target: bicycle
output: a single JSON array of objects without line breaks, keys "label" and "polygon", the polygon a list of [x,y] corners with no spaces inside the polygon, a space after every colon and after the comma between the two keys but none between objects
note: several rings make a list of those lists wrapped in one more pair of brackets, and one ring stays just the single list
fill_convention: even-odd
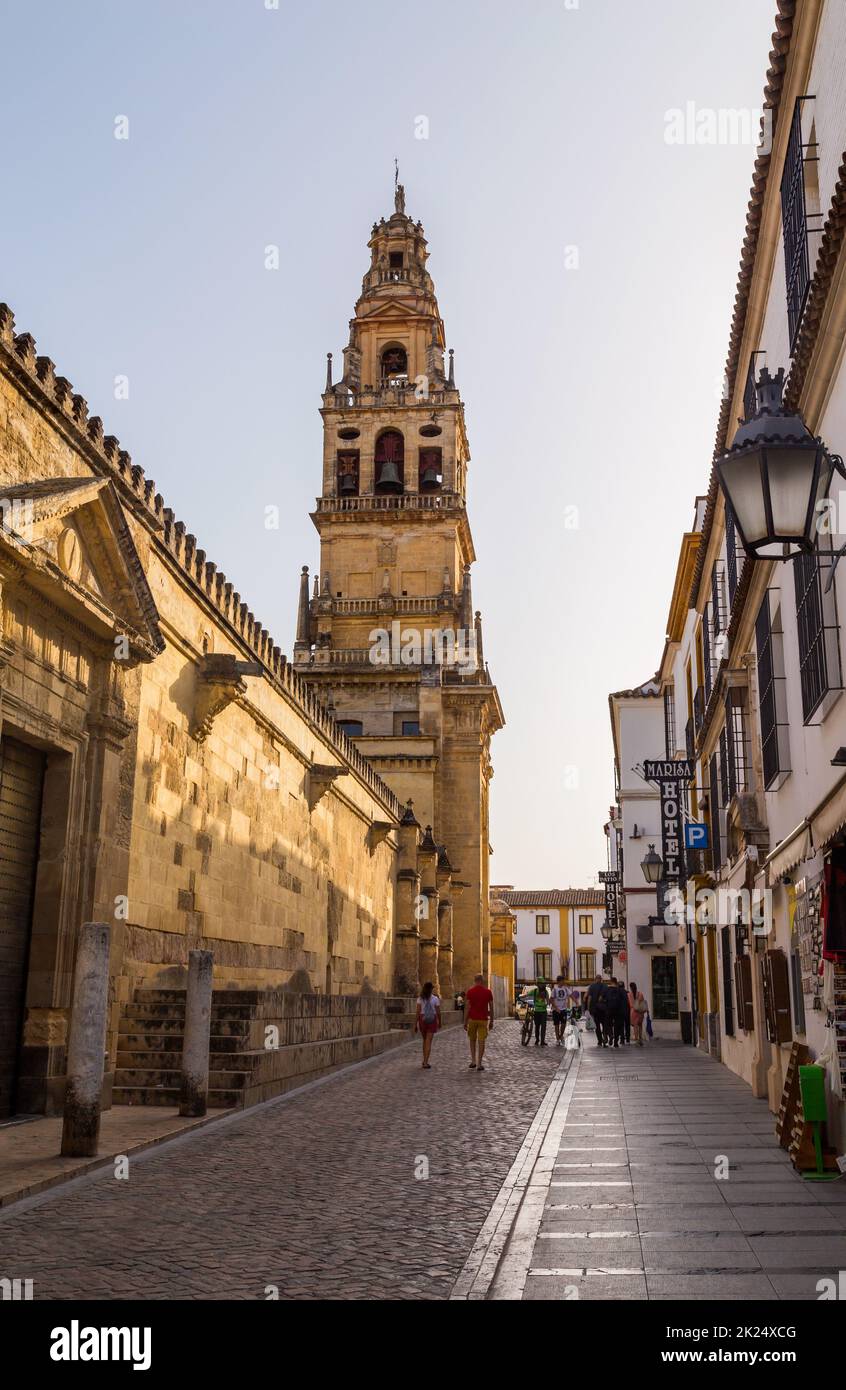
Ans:
[{"label": "bicycle", "polygon": [[529,1005],[526,1010],[526,1014],[521,1029],[521,1044],[524,1046],[528,1045],[532,1035],[533,1029],[534,1009],[533,1005]]}]

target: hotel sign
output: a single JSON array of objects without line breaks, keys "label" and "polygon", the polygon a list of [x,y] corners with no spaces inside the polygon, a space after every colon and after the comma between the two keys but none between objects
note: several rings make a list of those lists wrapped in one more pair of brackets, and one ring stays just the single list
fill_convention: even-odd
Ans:
[{"label": "hotel sign", "polygon": [[645,780],[658,782],[661,806],[662,854],[664,867],[663,880],[668,883],[684,881],[685,873],[683,845],[682,802],[684,786],[694,779],[694,763],[689,759],[645,760],[643,774]]}]

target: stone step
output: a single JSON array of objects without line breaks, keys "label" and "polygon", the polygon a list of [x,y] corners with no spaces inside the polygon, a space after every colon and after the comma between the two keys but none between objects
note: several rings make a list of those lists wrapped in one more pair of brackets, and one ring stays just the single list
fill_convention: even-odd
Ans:
[{"label": "stone step", "polygon": [[[214,989],[212,999],[213,1005],[236,1006],[251,1006],[263,1002],[271,991],[257,989],[233,990],[220,990]],[[149,989],[139,988],[134,991],[134,1002],[140,1004],[184,1004],[186,995],[185,989]]]},{"label": "stone step", "polygon": [[[116,1067],[121,1070],[134,1070],[180,1072],[182,1057],[181,1049],[175,1050],[136,1049],[118,1050],[116,1057]],[[215,1072],[233,1071],[238,1072],[248,1072],[256,1060],[265,1054],[258,1052],[216,1052],[213,1048],[210,1053],[210,1071]]]},{"label": "stone step", "polygon": [[[186,1007],[182,1004],[174,1003],[128,1003],[124,1016],[154,1021],[163,1020],[184,1019]],[[211,1013],[213,1019],[228,1021],[249,1020],[253,1015],[252,1005],[218,1005],[213,1002]]]},{"label": "stone step", "polygon": [[[114,1085],[118,1087],[133,1087],[163,1089],[179,1089],[181,1079],[180,1070],[132,1068],[126,1069],[118,1068],[115,1073]],[[249,1075],[248,1071],[209,1071],[209,1090],[239,1090],[243,1088]]]},{"label": "stone step", "polygon": [[[183,1032],[151,1032],[129,1033],[120,1028],[119,1035],[121,1049],[128,1051],[136,1051],[157,1056],[166,1051],[181,1055],[184,1038]],[[247,1038],[247,1030],[240,1030],[232,1035],[212,1034],[210,1038],[210,1051],[212,1055],[232,1053],[242,1051]]]},{"label": "stone step", "polygon": [[[113,1105],[133,1105],[179,1107],[179,1088],[144,1087],[136,1085],[114,1086],[112,1093]],[[209,1091],[208,1106],[212,1109],[234,1108],[242,1104],[242,1094],[238,1089]]]},{"label": "stone step", "polygon": [[[129,1013],[120,1018],[118,1029],[119,1034],[133,1034],[141,1036],[146,1035],[152,1038],[182,1036],[184,1032],[184,1018],[159,1020],[138,1018]],[[211,1017],[212,1036],[224,1036],[242,1039],[247,1037],[249,1030],[249,1019],[228,1021]]]}]

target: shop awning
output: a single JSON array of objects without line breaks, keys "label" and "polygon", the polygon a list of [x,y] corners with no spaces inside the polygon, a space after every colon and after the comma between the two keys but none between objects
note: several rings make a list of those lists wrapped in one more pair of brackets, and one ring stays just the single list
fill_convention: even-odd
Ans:
[{"label": "shop awning", "polygon": [[810,824],[806,819],[780,843],[765,861],[763,867],[766,871],[767,881],[771,886],[780,880],[782,876],[803,860],[810,857],[813,852]]},{"label": "shop awning", "polygon": [[823,848],[846,823],[846,779],[844,779],[811,818],[811,829],[814,845],[818,848]]}]

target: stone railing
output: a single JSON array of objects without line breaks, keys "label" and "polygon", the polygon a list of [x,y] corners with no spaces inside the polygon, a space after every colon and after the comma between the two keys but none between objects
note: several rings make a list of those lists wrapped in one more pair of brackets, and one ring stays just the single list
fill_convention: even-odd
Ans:
[{"label": "stone railing", "polygon": [[425,407],[459,402],[459,392],[455,389],[431,389],[425,393],[418,394],[415,385],[411,383],[406,387],[387,387],[383,389],[366,389],[356,392],[350,391],[340,386],[324,394],[324,405],[329,408],[333,406],[344,411],[358,407],[369,408],[384,406],[410,406],[419,405]]},{"label": "stone railing", "polygon": [[442,491],[437,493],[413,493],[343,497],[321,497],[316,499],[316,509],[318,513],[337,512],[386,511],[465,509],[465,501],[459,493]]}]

